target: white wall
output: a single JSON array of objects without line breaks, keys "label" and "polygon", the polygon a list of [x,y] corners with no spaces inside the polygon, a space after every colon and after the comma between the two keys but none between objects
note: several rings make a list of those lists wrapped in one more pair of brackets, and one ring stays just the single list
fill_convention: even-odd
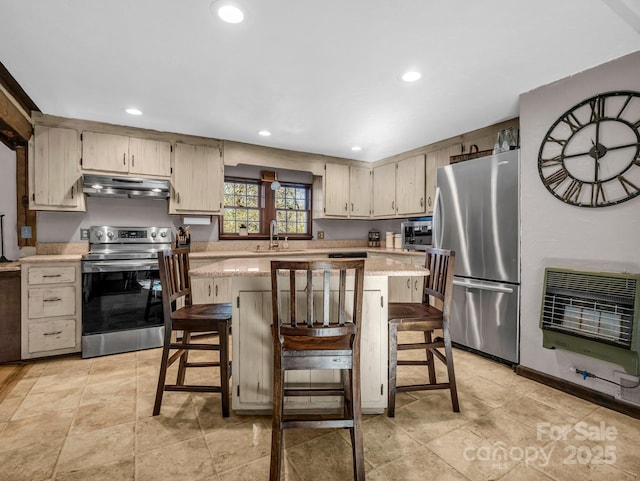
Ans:
[{"label": "white wall", "polygon": [[5,214],[4,219],[4,255],[8,260],[18,260],[17,217],[16,190],[16,154],[2,143],[0,143],[0,214]]},{"label": "white wall", "polygon": [[543,349],[539,322],[544,270],[546,266],[572,267],[608,271],[640,272],[640,197],[615,206],[600,208],[581,208],[568,205],[553,197],[542,184],[537,169],[538,150],[548,129],[559,116],[581,101],[598,93],[619,90],[640,91],[640,51],[524,94],[520,98],[521,163],[521,270],[522,291],[521,298],[521,365],[613,395],[615,385],[592,379],[585,380],[568,369],[573,366],[588,370],[602,377],[612,379],[613,370],[623,370],[618,366],[566,351]]}]

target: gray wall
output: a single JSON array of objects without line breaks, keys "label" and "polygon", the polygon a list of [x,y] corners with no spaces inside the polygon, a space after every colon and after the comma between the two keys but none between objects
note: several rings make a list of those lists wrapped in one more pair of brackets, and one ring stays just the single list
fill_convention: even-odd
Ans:
[{"label": "gray wall", "polygon": [[17,217],[16,192],[16,157],[15,152],[11,150],[2,143],[0,143],[0,214],[5,214],[4,219],[4,255],[8,260],[18,260]]}]

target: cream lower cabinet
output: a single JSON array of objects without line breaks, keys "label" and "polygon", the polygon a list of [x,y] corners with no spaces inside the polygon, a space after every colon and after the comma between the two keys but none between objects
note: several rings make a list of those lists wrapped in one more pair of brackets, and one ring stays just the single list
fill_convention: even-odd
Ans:
[{"label": "cream lower cabinet", "polygon": [[176,214],[193,213],[198,214],[222,214],[223,206],[224,178],[222,155],[220,148],[204,145],[196,145],[177,142],[175,146],[174,159],[174,169],[172,179],[172,190],[169,205],[169,214]]},{"label": "cream lower cabinet", "polygon": [[[424,279],[423,277],[409,276],[391,276],[388,280],[388,294],[389,302],[422,302]],[[408,256],[409,255],[395,255],[391,253],[385,254],[372,254],[378,256],[387,257],[400,262],[407,263],[417,266],[424,266],[425,260],[425,253]]]},{"label": "cream lower cabinet", "polygon": [[82,191],[80,168],[81,145],[79,132],[74,129],[34,125],[34,134],[29,143],[29,208],[33,210],[78,211],[86,211],[85,197]]},{"label": "cream lower cabinet", "polygon": [[[272,408],[273,358],[271,326],[272,320],[270,282],[268,278],[237,277],[232,279],[233,313],[233,405],[234,411],[241,413],[269,412]],[[365,277],[363,312],[363,325],[361,341],[361,371],[362,407],[365,412],[383,412],[386,406],[387,366],[387,336],[386,277]],[[320,408],[334,409],[341,407],[338,398],[296,397],[285,399],[286,406],[291,409]],[[338,374],[330,371],[308,371],[288,372],[286,382],[301,384],[338,381]],[[305,294],[301,292],[303,300]]]},{"label": "cream lower cabinet", "polygon": [[22,266],[22,358],[26,359],[77,352],[81,351],[81,277],[80,262],[72,262],[32,263],[24,262]]},{"label": "cream lower cabinet", "polygon": [[220,303],[231,303],[231,283],[229,278],[213,278],[209,279],[201,278],[193,279],[191,284],[192,288],[192,303],[195,304]]},{"label": "cream lower cabinet", "polygon": [[160,141],[120,135],[87,131],[83,131],[82,138],[82,170],[117,173],[134,176],[171,177],[171,143],[167,141]]}]

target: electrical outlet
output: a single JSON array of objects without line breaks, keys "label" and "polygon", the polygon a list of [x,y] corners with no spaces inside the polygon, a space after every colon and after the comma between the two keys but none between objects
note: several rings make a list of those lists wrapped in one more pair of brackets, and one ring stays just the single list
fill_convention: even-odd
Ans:
[{"label": "electrical outlet", "polygon": [[89,240],[89,229],[80,229],[80,240]]},{"label": "electrical outlet", "polygon": [[324,239],[324,231],[318,231],[317,234],[317,238],[320,239]]},{"label": "electrical outlet", "polygon": [[32,230],[31,226],[21,226],[21,238],[24,239],[28,239],[32,238]]}]

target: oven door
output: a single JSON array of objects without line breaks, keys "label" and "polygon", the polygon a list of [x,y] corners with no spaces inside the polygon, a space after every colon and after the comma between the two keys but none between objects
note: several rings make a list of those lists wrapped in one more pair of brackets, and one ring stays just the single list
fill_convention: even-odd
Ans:
[{"label": "oven door", "polygon": [[82,306],[83,310],[82,323],[82,356],[87,357],[133,351],[161,346],[163,341],[163,327],[162,294],[158,271],[157,259],[139,259],[137,260],[115,260],[83,261],[82,268]]}]

